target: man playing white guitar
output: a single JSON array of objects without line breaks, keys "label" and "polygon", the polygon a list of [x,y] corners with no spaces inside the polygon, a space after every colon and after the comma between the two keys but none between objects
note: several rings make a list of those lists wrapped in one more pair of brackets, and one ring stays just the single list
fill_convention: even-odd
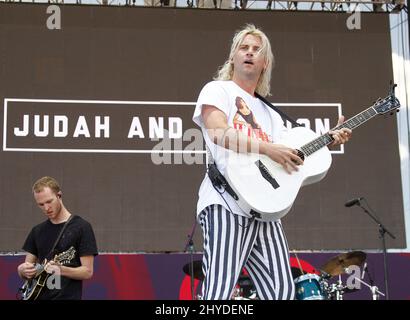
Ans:
[{"label": "man playing white guitar", "polygon": [[[193,119],[202,129],[203,135],[211,156],[220,172],[225,175],[229,156],[233,152],[242,154],[255,153],[267,156],[282,167],[289,176],[296,173],[303,162],[296,149],[274,143],[282,137],[286,130],[280,115],[265,105],[254,93],[257,93],[264,97],[269,94],[273,57],[269,40],[263,32],[252,25],[247,25],[234,36],[229,57],[218,73],[215,80],[206,84],[199,95]],[[288,245],[280,220],[264,221],[255,219],[242,209],[234,198],[226,192],[220,194],[207,174],[200,187],[197,209],[198,218],[203,231],[204,245],[203,269],[205,277],[202,287],[202,296],[206,299],[229,299],[242,269],[246,268],[255,285],[260,299],[294,299],[294,286],[289,261]],[[331,146],[347,142],[351,136],[351,130],[347,128],[329,132],[333,140]],[[240,101],[250,110],[245,113],[239,113],[235,102]],[[344,120],[343,115],[338,122],[339,126]],[[247,122],[251,125],[240,125]]]}]

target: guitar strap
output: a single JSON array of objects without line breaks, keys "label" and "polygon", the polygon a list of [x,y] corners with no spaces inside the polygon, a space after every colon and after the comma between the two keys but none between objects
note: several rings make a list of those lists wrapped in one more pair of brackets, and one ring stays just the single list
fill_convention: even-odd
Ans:
[{"label": "guitar strap", "polygon": [[54,252],[55,248],[57,245],[70,221],[71,221],[74,216],[72,213],[64,225],[57,238],[54,243],[52,248],[49,253],[48,253],[46,257],[50,257],[50,253],[51,254]]},{"label": "guitar strap", "polygon": [[205,143],[207,154],[207,160],[208,164],[207,169],[207,173],[215,189],[221,194],[225,191],[230,195],[236,200],[240,199],[231,187],[228,182],[222,174],[217,167],[213,157],[207,145]]},{"label": "guitar strap", "polygon": [[[226,200],[222,194],[226,191],[234,200],[238,201],[239,197],[238,196],[229,184],[228,182],[219,170],[216,165],[213,157],[207,145],[205,143],[207,153],[208,155],[207,159],[208,163],[207,173],[211,181],[214,188],[220,195],[228,207],[231,212],[233,212]],[[252,217],[249,223],[248,227],[253,220],[253,219],[261,217],[259,213],[253,210],[252,209],[249,213]]]},{"label": "guitar strap", "polygon": [[268,106],[279,114],[282,118],[283,119],[285,119],[289,121],[296,127],[299,127],[304,126],[298,123],[284,112],[280,110],[266,99],[260,95],[256,92],[255,91],[255,96],[258,98]]}]

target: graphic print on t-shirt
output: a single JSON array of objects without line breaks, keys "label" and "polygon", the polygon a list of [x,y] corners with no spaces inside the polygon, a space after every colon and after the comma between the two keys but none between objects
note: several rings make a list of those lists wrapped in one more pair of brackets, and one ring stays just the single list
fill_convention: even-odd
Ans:
[{"label": "graphic print on t-shirt", "polygon": [[246,103],[241,97],[237,96],[235,100],[235,104],[238,110],[235,115],[233,121],[233,125],[235,129],[240,131],[244,133],[250,137],[256,138],[262,141],[272,142],[272,138],[265,132],[263,130],[257,121],[251,109],[248,107]]}]

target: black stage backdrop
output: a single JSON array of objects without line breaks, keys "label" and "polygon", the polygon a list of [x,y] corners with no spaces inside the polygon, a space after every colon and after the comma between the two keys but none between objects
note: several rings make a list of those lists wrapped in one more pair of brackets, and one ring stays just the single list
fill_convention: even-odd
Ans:
[{"label": "black stage backdrop", "polygon": [[[0,8],[0,99],[2,103],[0,136],[3,146],[0,156],[0,251],[19,251],[32,225],[45,219],[32,199],[31,185],[39,176],[52,175],[62,183],[64,204],[72,211],[93,223],[100,251],[110,252],[147,252],[182,251],[193,226],[198,188],[205,172],[204,164],[191,164],[196,160],[203,160],[202,145],[190,129],[195,127],[191,119],[195,101],[201,88],[214,74],[227,57],[234,31],[247,23],[254,23],[265,31],[271,39],[277,64],[273,72],[271,101],[282,104],[282,109],[319,132],[334,126],[339,112],[351,117],[368,107],[379,97],[386,95],[392,72],[388,15],[362,14],[360,29],[347,29],[348,14],[337,13],[237,11],[83,6],[61,6],[61,29],[47,29],[47,18],[53,18],[47,11],[48,5],[1,4]],[[378,215],[398,238],[388,242],[388,248],[404,248],[405,237],[396,122],[395,117],[377,117],[355,131],[353,140],[343,149],[335,150],[332,167],[324,181],[302,189],[292,209],[283,220],[291,249],[322,250],[326,249],[379,248],[377,226],[358,208],[345,208],[344,203],[351,198],[364,196]],[[193,150],[198,153],[150,153],[153,148],[157,150]],[[200,228],[196,227],[195,250],[202,250]],[[161,139],[168,128],[172,139],[168,141]],[[172,164],[154,164],[171,159]]]}]

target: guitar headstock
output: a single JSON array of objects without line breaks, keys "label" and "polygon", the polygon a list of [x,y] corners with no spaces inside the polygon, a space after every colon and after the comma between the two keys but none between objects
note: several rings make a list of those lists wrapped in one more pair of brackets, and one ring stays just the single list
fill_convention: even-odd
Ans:
[{"label": "guitar headstock", "polygon": [[74,258],[76,250],[75,249],[72,245],[68,250],[61,253],[55,256],[54,261],[63,265],[70,261]]},{"label": "guitar headstock", "polygon": [[390,91],[388,96],[383,99],[378,99],[373,105],[374,110],[379,114],[385,114],[390,112],[392,115],[395,110],[398,112],[398,108],[400,108],[400,103],[398,99],[395,96],[394,90],[397,85],[391,83]]}]

